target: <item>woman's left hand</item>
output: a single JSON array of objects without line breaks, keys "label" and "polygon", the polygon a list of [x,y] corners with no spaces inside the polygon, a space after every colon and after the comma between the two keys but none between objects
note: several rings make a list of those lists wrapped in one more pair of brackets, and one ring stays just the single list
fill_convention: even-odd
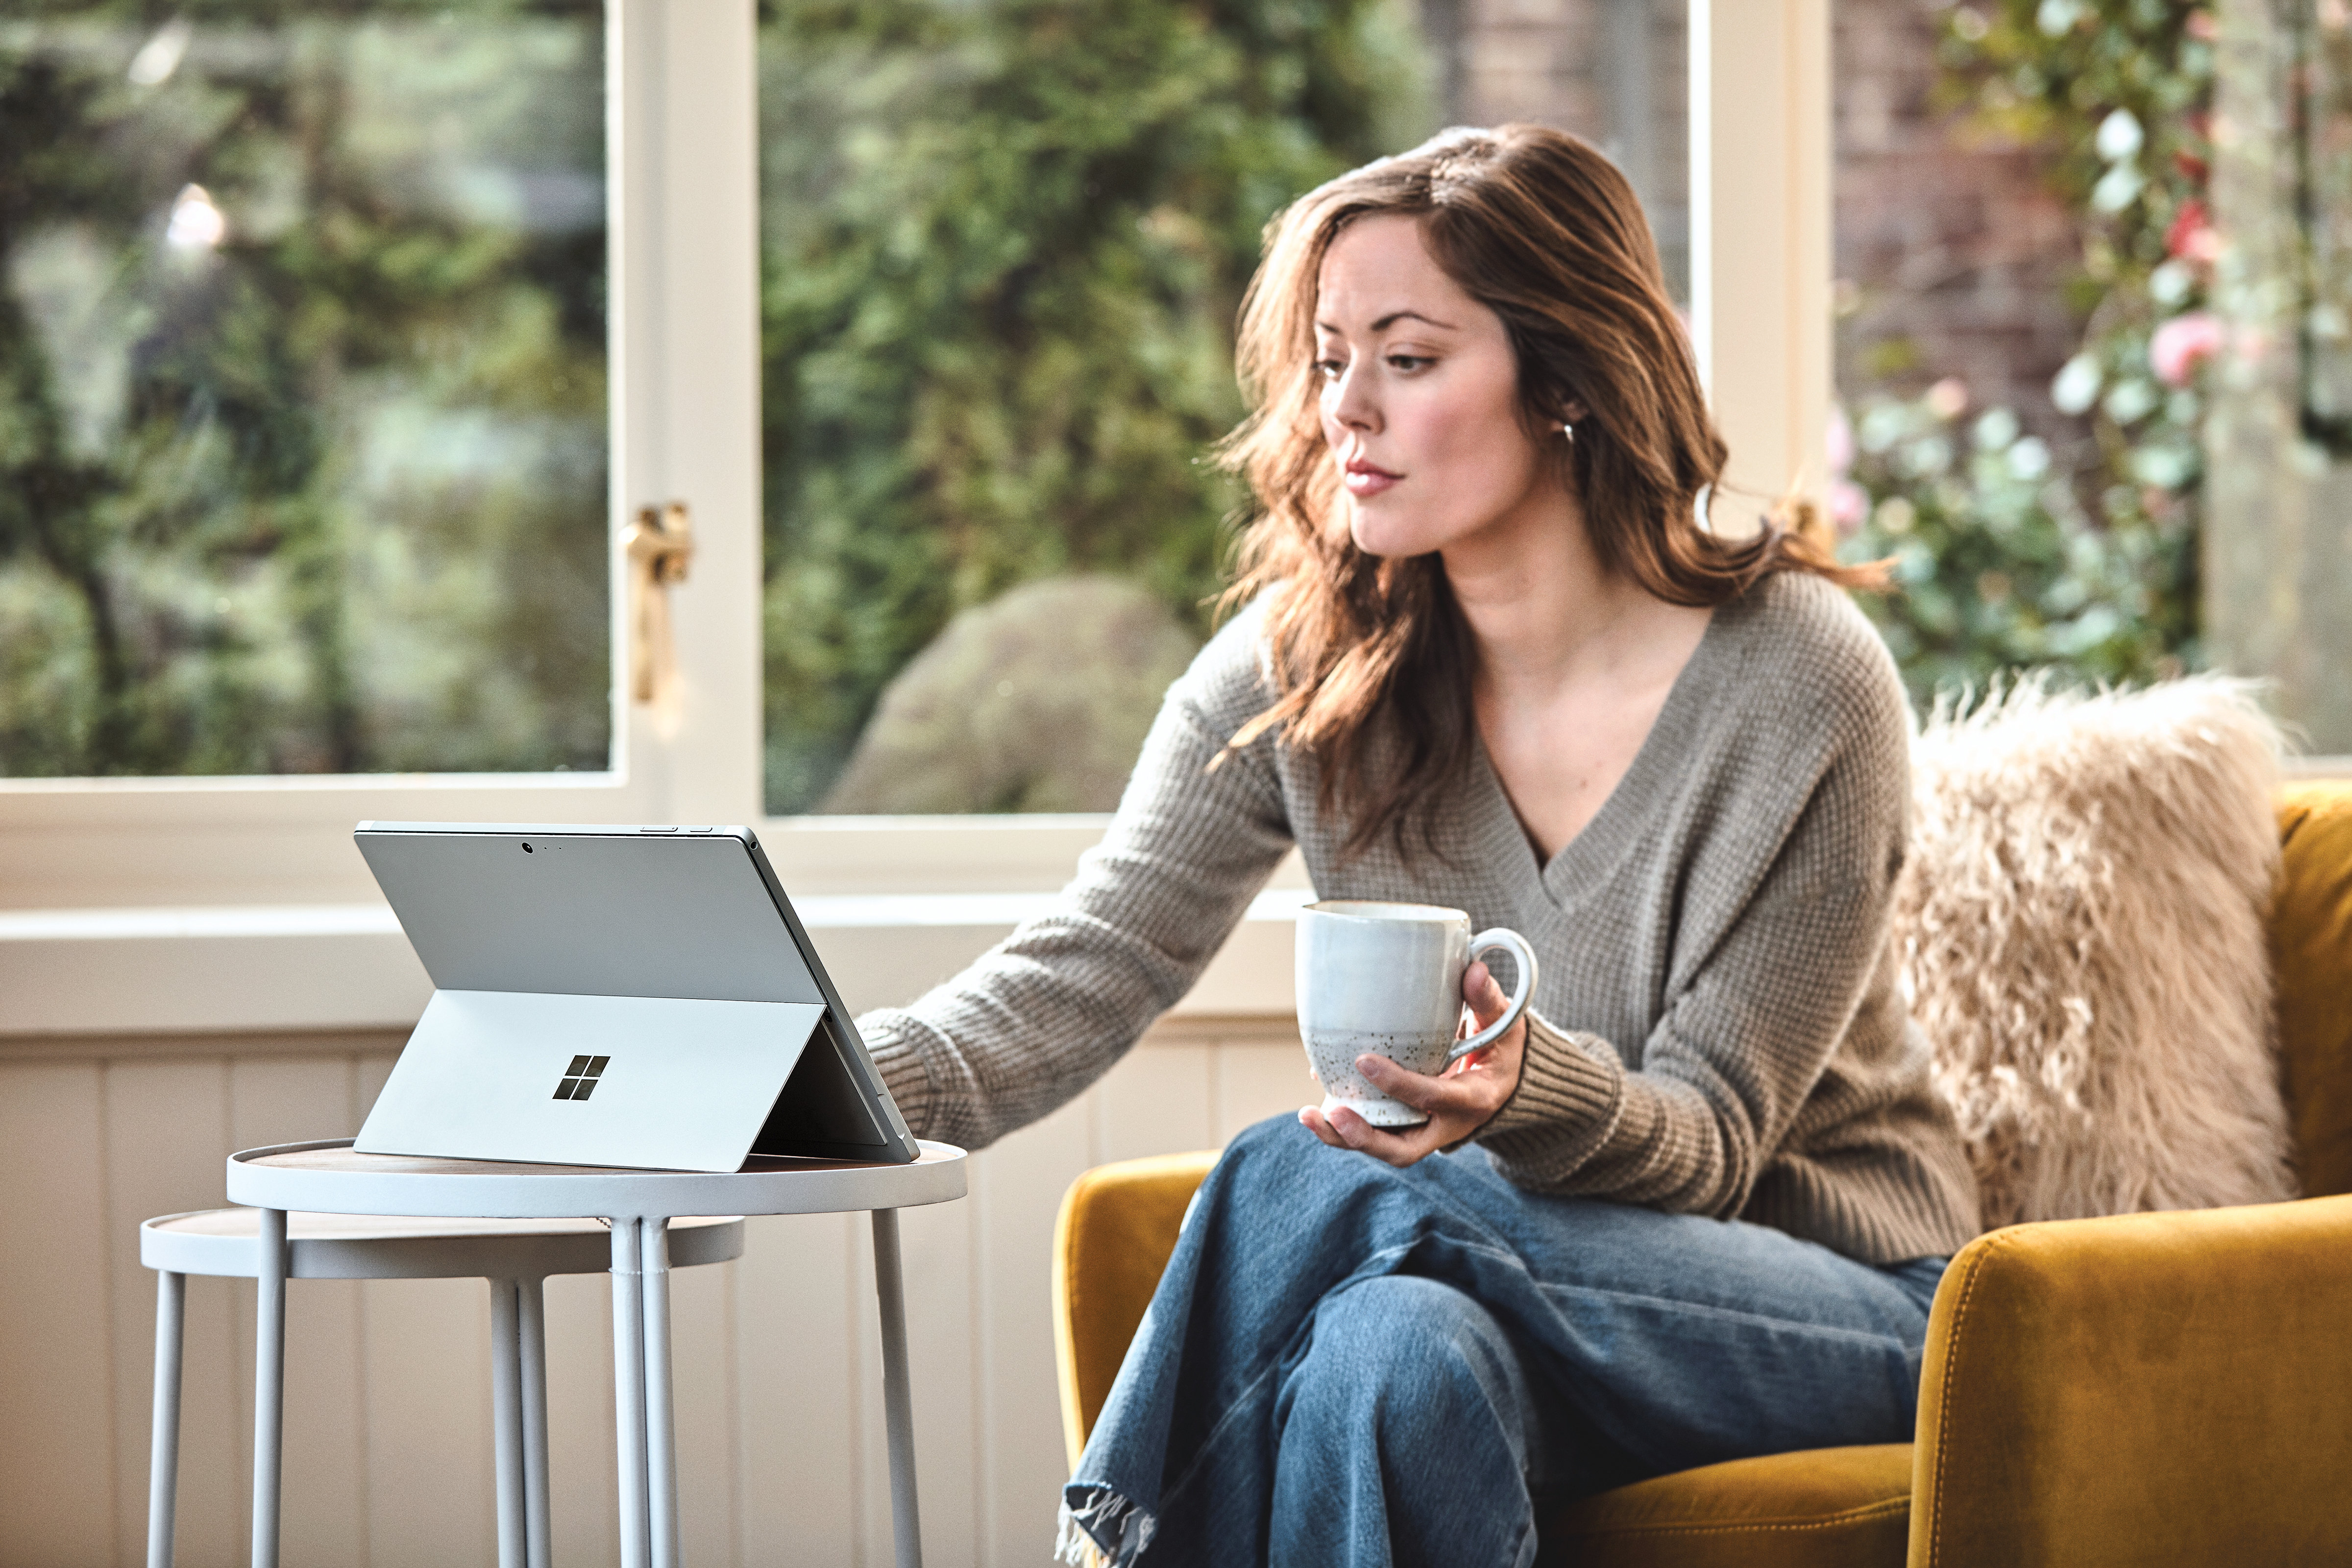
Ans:
[{"label": "woman's left hand", "polygon": [[[1472,1135],[1499,1111],[1518,1085],[1528,1029],[1523,1018],[1486,1048],[1460,1058],[1436,1076],[1415,1073],[1383,1057],[1366,1053],[1356,1059],[1356,1069],[1379,1090],[1426,1114],[1429,1119],[1419,1126],[1393,1131],[1374,1127],[1351,1110],[1337,1107],[1328,1119],[1318,1107],[1302,1108],[1298,1119],[1328,1145],[1358,1150],[1402,1168]],[[1509,1001],[1483,963],[1474,963],[1465,972],[1463,990],[1481,1029],[1506,1012]]]}]

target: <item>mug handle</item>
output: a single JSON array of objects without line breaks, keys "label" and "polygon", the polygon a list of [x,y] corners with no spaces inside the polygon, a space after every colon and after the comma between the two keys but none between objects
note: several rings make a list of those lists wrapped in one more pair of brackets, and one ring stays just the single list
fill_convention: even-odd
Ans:
[{"label": "mug handle", "polygon": [[1454,1044],[1446,1058],[1447,1065],[1474,1051],[1485,1048],[1519,1020],[1530,998],[1537,975],[1537,961],[1529,944],[1519,933],[1506,928],[1494,928],[1475,936],[1470,942],[1470,954],[1473,959],[1499,947],[1514,955],[1517,973],[1516,990],[1502,1016],[1485,1028]]}]

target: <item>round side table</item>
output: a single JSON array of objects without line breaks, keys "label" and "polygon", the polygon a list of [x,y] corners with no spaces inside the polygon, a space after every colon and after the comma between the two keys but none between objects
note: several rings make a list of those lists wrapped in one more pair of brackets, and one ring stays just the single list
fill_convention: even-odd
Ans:
[{"label": "round side table", "polygon": [[[481,1278],[488,1285],[491,1309],[492,1396],[499,1568],[550,1568],[543,1283],[549,1276],[607,1271],[611,1247],[603,1221],[592,1219],[504,1220],[295,1214],[287,1216],[286,1264],[289,1279],[360,1279]],[[256,1279],[260,1270],[259,1210],[231,1208],[157,1216],[140,1226],[141,1261],[159,1274],[148,1568],[173,1568],[176,1505],[184,1279],[189,1275]],[[667,1231],[672,1269],[726,1261],[742,1255],[744,1223],[739,1216],[676,1218]]]},{"label": "round side table", "polygon": [[897,1209],[960,1199],[968,1190],[963,1150],[924,1141],[916,1163],[897,1166],[826,1161],[762,1160],[738,1173],[661,1172],[363,1154],[341,1140],[251,1149],[230,1156],[226,1179],[228,1200],[259,1209],[252,1559],[255,1568],[277,1568],[288,1211],[457,1218],[610,1220],[622,1568],[676,1568],[678,1562],[675,1439],[670,1385],[668,1225],[675,1216],[871,1212],[884,1365],[884,1389],[898,1568],[920,1568],[913,1442]]}]

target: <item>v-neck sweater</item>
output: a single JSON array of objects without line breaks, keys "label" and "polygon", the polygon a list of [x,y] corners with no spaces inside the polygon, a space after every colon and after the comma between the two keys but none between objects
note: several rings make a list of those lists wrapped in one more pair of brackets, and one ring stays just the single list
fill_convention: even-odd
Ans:
[{"label": "v-neck sweater", "polygon": [[1275,700],[1255,609],[1224,626],[1168,693],[1110,826],[1055,905],[910,1006],[867,1014],[858,1025],[908,1121],[920,1134],[977,1148],[1056,1109],[1098,1078],[1193,984],[1294,842],[1318,897],[1442,904],[1525,935],[1538,959],[1521,1082],[1476,1139],[1521,1188],[1769,1225],[1873,1264],[1952,1253],[1980,1228],[1975,1183],[1950,1112],[1930,1088],[1927,1044],[1904,1009],[1889,936],[1889,906],[1906,843],[1909,726],[1901,683],[1883,643],[1842,591],[1819,578],[1782,572],[1717,608],[1626,773],[1582,831],[1541,865],[1483,750],[1435,810],[1350,856],[1347,818],[1320,805],[1316,760],[1268,735],[1229,753],[1226,742]]}]

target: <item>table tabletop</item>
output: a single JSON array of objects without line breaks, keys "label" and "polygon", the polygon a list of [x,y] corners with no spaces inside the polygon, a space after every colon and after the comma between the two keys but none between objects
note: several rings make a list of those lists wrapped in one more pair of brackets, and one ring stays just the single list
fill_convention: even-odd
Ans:
[{"label": "table tabletop", "polygon": [[320,1213],[472,1218],[667,1218],[683,1215],[807,1214],[893,1209],[952,1201],[967,1194],[967,1153],[955,1146],[921,1140],[918,1161],[905,1164],[756,1157],[743,1171],[728,1173],[656,1171],[361,1153],[345,1139],[262,1147],[231,1154],[226,1166],[228,1200],[257,1207]]}]

